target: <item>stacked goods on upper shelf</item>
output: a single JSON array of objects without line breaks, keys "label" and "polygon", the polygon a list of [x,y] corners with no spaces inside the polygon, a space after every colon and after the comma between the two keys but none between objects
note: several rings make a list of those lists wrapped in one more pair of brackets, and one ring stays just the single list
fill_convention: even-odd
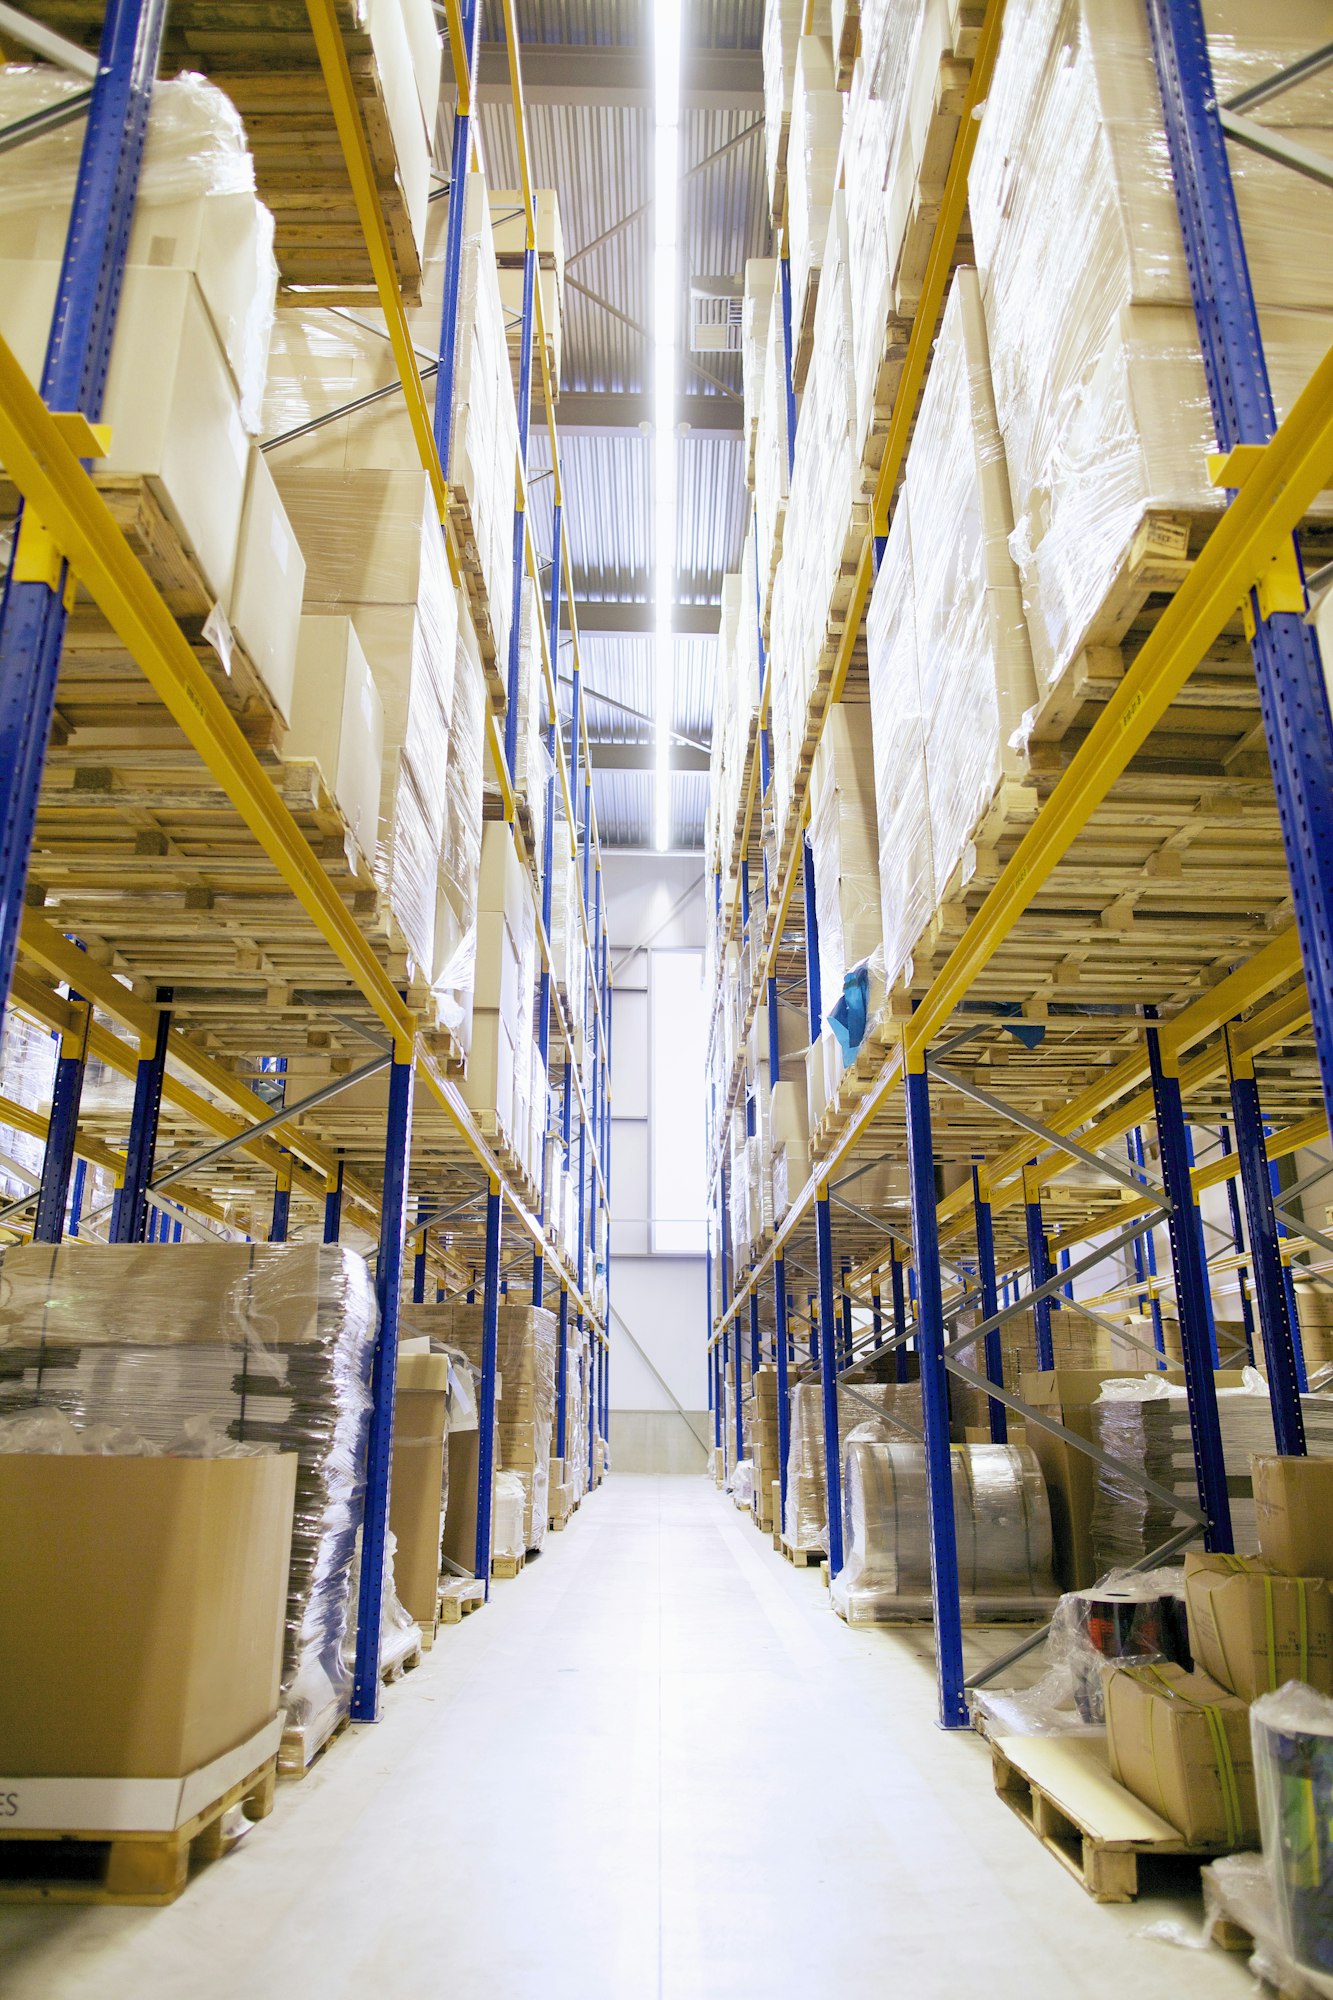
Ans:
[{"label": "stacked goods on upper shelf", "polygon": [[779,279],[777,259],[750,258],[745,263],[742,314],[742,356],[743,420],[746,454],[746,481],[753,491],[755,484],[760,400],[771,316],[774,311],[782,312],[777,294]]},{"label": "stacked goods on upper shelf", "polygon": [[479,888],[472,1039],[465,1094],[474,1111],[494,1123],[491,1135],[504,1144],[533,1182],[540,1172],[540,1159],[532,1156],[533,1017],[536,946],[533,901],[527,873],[519,858],[512,828],[505,821],[491,821],[483,829]]},{"label": "stacked goods on upper shelf", "polygon": [[[110,443],[95,472],[105,490],[141,481],[170,524],[158,541],[177,538],[214,608],[204,630],[227,674],[240,675],[239,646],[281,723],[290,713],[304,574],[302,556],[264,461],[250,436],[260,425],[277,279],[271,216],[255,195],[253,164],[236,111],[223,94],[196,77],[182,77],[155,90],[101,416],[111,429]],[[34,385],[41,382],[78,162],[82,127],[76,123],[32,141],[15,154],[0,191],[0,331]],[[6,124],[67,97],[75,84],[55,71],[0,68],[0,119]],[[169,565],[179,588],[180,557]]]},{"label": "stacked goods on upper shelf", "polygon": [[284,745],[284,759],[314,759],[340,810],[354,848],[368,869],[373,868],[378,850],[384,731],[383,706],[355,627],[349,616],[315,611],[301,618],[295,669],[290,725]]},{"label": "stacked goods on upper shelf", "polygon": [[[754,499],[753,530],[757,551],[755,562],[760,620],[767,632],[775,577],[783,547],[791,465],[792,429],[796,415],[790,403],[781,286],[777,276],[766,316],[755,312],[756,341],[743,345],[742,362],[746,399],[756,410],[752,487]],[[765,260],[765,267],[777,269],[773,260]],[[757,332],[762,322],[762,343]]]},{"label": "stacked goods on upper shelf", "polygon": [[[789,160],[789,137],[796,80],[798,52],[805,20],[805,0],[766,0],[762,39],[766,173],[771,220],[775,229],[781,226],[786,203]],[[813,35],[829,38],[830,27],[828,0],[815,0],[809,27]]]},{"label": "stacked goods on upper shelf", "polygon": [[818,36],[802,36],[796,56],[788,150],[788,207],[787,240],[790,264],[793,385],[799,394],[812,348],[815,307],[837,173],[843,122],[843,95],[835,87],[831,44]]},{"label": "stacked goods on upper shelf", "polygon": [[[867,708],[843,702],[832,711],[816,750],[811,768],[809,837],[813,866],[818,935],[820,991],[824,1024],[820,1036],[833,1039],[845,1062],[854,1057],[883,999],[880,875],[876,813],[875,762]],[[840,1065],[828,1058],[835,1076]]]},{"label": "stacked goods on upper shelf", "polygon": [[856,463],[853,450],[854,404],[845,198],[840,190],[833,201],[815,316],[813,352],[803,394],[783,537],[784,558],[779,566],[771,604],[771,654],[774,817],[779,831],[784,828],[806,735],[810,707],[828,662],[830,639],[844,614],[868,513],[854,502]]},{"label": "stacked goods on upper shelf", "polygon": [[437,1018],[452,1034],[464,1057],[471,1049],[478,891],[483,813],[482,789],[487,703],[476,632],[468,609],[460,601],[454,671],[449,757],[445,773],[445,812],[437,891],[432,992]]},{"label": "stacked goods on upper shelf", "polygon": [[383,711],[383,752],[376,874],[401,933],[413,979],[429,987],[435,964],[435,931],[446,814],[446,780],[459,639],[459,609],[427,475],[421,471],[356,468],[337,471],[286,468],[279,464],[279,486],[307,554],[307,608],[350,618],[370,666]]},{"label": "stacked goods on upper shelf", "polygon": [[543,668],[542,607],[537,588],[529,575],[524,575],[521,589],[515,737],[516,753],[512,782],[528,821],[524,837],[530,837],[530,860],[539,869],[544,857],[548,782],[555,769],[547,748],[548,696]]},{"label": "stacked goods on upper shelf", "polygon": [[979,288],[974,271],[960,268],[951,288],[866,626],[879,836],[884,980],[890,991],[909,968],[913,950],[961,867],[966,879],[970,845],[1004,778],[1024,768],[1011,739],[1036,695],[1027,632],[1008,540],[1012,522],[989,374]]},{"label": "stacked goods on upper shelf", "polygon": [[[540,389],[537,302],[539,296],[552,388],[558,390],[561,376],[562,330],[565,280],[565,251],[557,196],[554,189],[533,190],[537,266],[534,281],[532,381]],[[523,275],[526,240],[526,215],[521,191],[493,190],[489,198],[499,277],[499,289],[513,365],[514,388],[518,390],[524,281]]]},{"label": "stacked goods on upper shelf", "polygon": [[[548,1483],[556,1397],[558,1326],[556,1315],[543,1308],[503,1304],[498,1311],[497,1350],[497,1422],[498,1470],[518,1474],[524,1490],[522,1549],[540,1549],[548,1526]],[[433,1306],[403,1306],[402,1331],[411,1338],[428,1336],[436,1349],[456,1348],[478,1372],[482,1363],[483,1307],[453,1303]]]},{"label": "stacked goods on upper shelf", "polygon": [[715,675],[715,705],[710,758],[709,810],[714,822],[710,851],[713,864],[723,875],[730,877],[738,813],[743,803],[746,761],[754,741],[759,695],[758,649],[754,597],[754,532],[752,524],[743,547],[741,572],[723,577]]},{"label": "stacked goods on upper shelf", "polygon": [[[1192,526],[1212,524],[1226,496],[1209,485],[1207,455],[1215,444],[1146,16],[1135,0],[1037,0],[1007,16],[969,183],[970,212],[984,296],[996,401],[1012,493],[1017,557],[1039,686],[1048,691],[1089,645],[1120,642],[1145,588],[1174,588],[1187,570]],[[1333,214],[1316,201],[1296,200],[1289,168],[1236,148],[1229,158],[1277,413],[1282,416],[1328,347],[1333,303]],[[1282,68],[1325,38],[1328,10],[1315,0],[1258,10],[1223,0],[1209,10],[1209,46],[1219,101]],[[1282,123],[1326,129],[1333,121],[1333,98],[1323,77],[1273,101]]]},{"label": "stacked goods on upper shelf", "polygon": [[371,1365],[377,1317],[372,1281],[362,1258],[335,1246],[156,1244],[6,1250],[0,1311],[0,1415],[46,1413],[52,1423],[64,1416],[85,1439],[73,1449],[145,1449],[190,1456],[222,1456],[244,1446],[296,1452],[298,1463],[281,1700],[309,1758],[346,1711],[351,1682],[343,1664],[352,1559],[361,1524]]}]

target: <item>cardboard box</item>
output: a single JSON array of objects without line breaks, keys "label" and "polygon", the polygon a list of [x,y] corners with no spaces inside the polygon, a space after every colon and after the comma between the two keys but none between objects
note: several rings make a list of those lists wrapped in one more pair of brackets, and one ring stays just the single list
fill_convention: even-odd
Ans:
[{"label": "cardboard box", "polygon": [[430,526],[438,543],[440,534],[427,477],[419,470],[352,469],[343,471],[284,466],[284,453],[277,453],[274,468],[277,486],[307,563],[309,602],[324,608],[348,608],[365,604],[416,605],[420,593],[425,531]]},{"label": "cardboard box", "polygon": [[297,1461],[294,1453],[218,1459],[0,1454],[0,1771],[7,1776],[86,1777],[170,1777],[186,1775],[250,1738],[275,1716],[282,1659]]},{"label": "cardboard box", "polygon": [[499,1012],[507,1022],[514,1023],[518,1014],[519,963],[518,949],[503,911],[483,910],[478,914],[475,966],[474,1007]]},{"label": "cardboard box", "polygon": [[494,1111],[507,1133],[512,1126],[514,1101],[514,1050],[508,1026],[498,1012],[476,1008],[473,1015],[471,1048],[462,1088],[465,1101],[475,1111]]},{"label": "cardboard box", "polygon": [[[449,1433],[449,1481],[443,1540],[443,1554],[472,1575],[476,1558],[480,1432],[476,1429]],[[497,1463],[493,1458],[492,1475],[493,1481]]]},{"label": "cardboard box", "polygon": [[299,625],[289,728],[283,751],[287,758],[312,757],[318,764],[351,833],[367,862],[373,863],[377,846],[383,745],[383,714],[379,696],[353,622],[343,615],[303,616]]},{"label": "cardboard box", "polygon": [[397,1595],[403,1607],[429,1632],[436,1620],[444,1509],[444,1476],[447,1417],[448,1363],[446,1356],[427,1353],[399,1356],[396,1390],[391,1487],[390,1528],[396,1539],[394,1566]]},{"label": "cardboard box", "polygon": [[278,277],[273,248],[273,216],[252,191],[192,195],[175,202],[137,202],[128,247],[128,265],[192,272],[226,360],[250,430],[259,428]]},{"label": "cardboard box", "polygon": [[1112,1776],[1180,1831],[1185,1839],[1202,1847],[1258,1848],[1259,1828],[1247,1704],[1205,1674],[1167,1664],[1110,1668],[1103,1679],[1108,1753]]},{"label": "cardboard box", "polygon": [[261,450],[251,447],[229,613],[233,633],[252,662],[284,720],[290,719],[305,582],[305,561]]},{"label": "cardboard box", "polygon": [[1254,1454],[1251,1463],[1259,1551],[1283,1574],[1333,1580],[1333,1460]]},{"label": "cardboard box", "polygon": [[1190,1552],[1185,1559],[1185,1587],[1191,1650],[1196,1666],[1247,1702],[1296,1679],[1327,1695],[1333,1694],[1333,1593],[1325,1579],[1282,1576],[1268,1559]]},{"label": "cardboard box", "polygon": [[519,856],[511,828],[502,820],[484,824],[477,901],[478,911],[503,912],[513,936],[520,948],[525,935],[533,929],[532,899],[527,875]]}]

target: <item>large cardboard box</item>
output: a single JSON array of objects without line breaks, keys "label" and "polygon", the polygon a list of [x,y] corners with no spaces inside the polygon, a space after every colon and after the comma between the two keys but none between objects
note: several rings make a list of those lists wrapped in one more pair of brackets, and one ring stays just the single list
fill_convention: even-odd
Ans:
[{"label": "large cardboard box", "polygon": [[[449,1486],[443,1538],[443,1555],[472,1575],[476,1558],[479,1475],[479,1454],[480,1432],[474,1429],[449,1433]],[[493,1458],[492,1477],[494,1481],[495,1462]]]},{"label": "large cardboard box", "polygon": [[444,1508],[444,1476],[448,1389],[448,1361],[446,1356],[425,1353],[400,1356],[397,1374],[391,1490],[390,1528],[395,1538],[395,1580],[398,1598],[411,1617],[429,1631],[436,1621]]},{"label": "large cardboard box", "polygon": [[514,940],[520,941],[532,931],[532,899],[527,874],[519,857],[512,829],[504,821],[491,821],[484,825],[477,902],[479,911],[503,912]]},{"label": "large cardboard box", "polygon": [[352,620],[342,615],[307,615],[300,620],[289,729],[283,750],[286,757],[315,759],[364,858],[373,864],[377,846],[383,748],[383,710],[378,693]]},{"label": "large cardboard box", "polygon": [[1251,1461],[1259,1552],[1286,1575],[1333,1579],[1333,1460],[1254,1454]]},{"label": "large cardboard box", "polygon": [[283,1647],[297,1458],[277,1453],[221,1459],[0,1454],[0,1773],[15,1777],[176,1777],[197,1769],[254,1736],[276,1714]]},{"label": "large cardboard box", "polygon": [[1116,1666],[1106,1672],[1104,1686],[1108,1755],[1113,1776],[1179,1830],[1185,1839],[1202,1847],[1258,1848],[1259,1828],[1247,1703],[1204,1674],[1165,1663],[1151,1666]]},{"label": "large cardboard box", "polygon": [[1323,1578],[1282,1576],[1268,1559],[1190,1552],[1185,1558],[1185,1587],[1191,1650],[1196,1666],[1248,1702],[1294,1679],[1324,1694],[1333,1694],[1333,1592]]},{"label": "large cardboard box", "polygon": [[465,1101],[475,1111],[494,1111],[506,1133],[512,1129],[514,1117],[515,1053],[509,1027],[498,1012],[478,1008],[473,1013],[472,1042],[462,1088]]},{"label": "large cardboard box", "polygon": [[261,450],[251,447],[229,616],[232,630],[257,670],[284,721],[290,718],[305,581],[305,561]]}]

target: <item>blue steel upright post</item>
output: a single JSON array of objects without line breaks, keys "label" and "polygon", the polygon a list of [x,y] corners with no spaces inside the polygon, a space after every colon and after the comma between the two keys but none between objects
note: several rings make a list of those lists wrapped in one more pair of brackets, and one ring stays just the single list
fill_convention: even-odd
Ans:
[{"label": "blue steel upright post", "polygon": [[[1048,1282],[1053,1275],[1050,1263],[1040,1199],[1040,1185],[1035,1176],[1035,1166],[1024,1169],[1025,1214],[1031,1288],[1035,1291]],[[1033,1309],[1038,1370],[1048,1371],[1054,1368],[1054,1360],[1050,1296],[1037,1299]]]},{"label": "blue steel upright post", "polygon": [[336,1170],[326,1178],[323,1240],[325,1244],[337,1244],[340,1238],[344,1175],[344,1162],[339,1158]]},{"label": "blue steel upright post", "polygon": [[[81,412],[93,422],[100,419],[127,256],[129,237],[166,9],[165,0],[111,0],[107,8],[40,387],[43,401],[52,412]],[[55,702],[70,580],[66,565],[34,512],[20,506],[0,609],[0,1002],[8,997],[13,977],[38,797]]]},{"label": "blue steel upright post", "polygon": [[774,1260],[775,1358],[777,1374],[778,1438],[779,1473],[782,1507],[781,1527],[785,1522],[787,1487],[787,1461],[789,1445],[790,1415],[789,1404],[787,1302],[784,1259],[779,1255]]},{"label": "blue steel upright post", "polygon": [[[44,1152],[32,1241],[53,1244],[61,1242],[74,1163],[79,1109],[85,1072],[92,1011],[89,1003],[71,989],[67,1002],[75,1023],[62,1034],[53,1090],[47,1140]],[[71,1234],[75,1228],[78,1216],[71,1216]]]},{"label": "blue steel upright post", "polygon": [[[1275,413],[1211,67],[1201,0],[1146,0],[1175,193],[1217,442],[1224,456],[1238,445],[1263,445],[1275,434]],[[1291,882],[1326,1110],[1333,1116],[1333,717],[1315,633],[1304,621],[1307,604],[1298,540],[1295,536],[1246,603],[1260,704]]]},{"label": "blue steel upright post", "polygon": [[1169,1227],[1191,1434],[1200,1505],[1206,1517],[1205,1547],[1212,1552],[1231,1552],[1233,1540],[1206,1300],[1207,1272],[1190,1177],[1189,1156],[1178,1069],[1174,1058],[1162,1048],[1159,1030],[1149,1026],[1146,1036],[1165,1196],[1171,1205]]},{"label": "blue steel upright post", "polygon": [[492,1178],[488,1183],[485,1231],[481,1363],[478,1403],[479,1426],[477,1523],[474,1575],[483,1582],[487,1599],[490,1591],[492,1515],[493,1492],[501,1237],[501,1191],[499,1181]]},{"label": "blue steel upright post", "polygon": [[1240,1045],[1232,1025],[1225,1029],[1229,1082],[1239,1168],[1249,1233],[1253,1277],[1278,1452],[1284,1455],[1305,1455],[1306,1448],[1293,1329],[1290,1322],[1286,1273],[1282,1262],[1258,1090],[1252,1058]]},{"label": "blue steel upright post", "polygon": [[964,1692],[960,1595],[954,1503],[935,1176],[927,1071],[924,1054],[909,1056],[906,1079],[907,1141],[916,1284],[916,1342],[919,1360],[929,1513],[933,1603],[937,1660],[938,1720],[944,1728],[967,1728],[970,1720]]},{"label": "blue steel upright post", "polygon": [[411,1142],[413,1067],[410,1049],[404,1061],[396,1048],[389,1074],[389,1096],[379,1238],[375,1282],[379,1323],[372,1357],[370,1422],[366,1466],[354,1671],[350,1713],[352,1720],[367,1723],[377,1721],[380,1686],[380,1641],[385,1553],[388,1528],[399,1320],[407,1218],[407,1188]]},{"label": "blue steel upright post", "polygon": [[[472,117],[470,108],[456,112],[453,127],[443,280],[443,303],[433,419],[434,436],[446,481],[450,475],[452,420],[458,349],[458,325],[465,200],[465,193],[472,143]],[[477,0],[462,0],[461,12],[465,60],[469,83],[477,74],[479,11]]]},{"label": "blue steel upright post", "polygon": [[123,1183],[114,1196],[109,1240],[120,1244],[144,1241],[148,1212],[148,1191],[152,1175],[170,1030],[171,989],[158,989],[159,1012],[151,1053],[141,1052],[137,1068],[129,1139]]},{"label": "blue steel upright post", "polygon": [[816,1185],[816,1241],[820,1323],[819,1356],[826,1471],[827,1525],[830,1578],[836,1578],[843,1567],[842,1481],[839,1414],[837,1401],[838,1337],[834,1306],[834,1281],[829,1188],[826,1181]]}]

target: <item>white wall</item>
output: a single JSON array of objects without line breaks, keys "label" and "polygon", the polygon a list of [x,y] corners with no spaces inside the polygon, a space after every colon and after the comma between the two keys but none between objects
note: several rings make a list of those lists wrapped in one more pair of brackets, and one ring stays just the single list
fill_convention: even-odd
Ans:
[{"label": "white wall", "polygon": [[[702,858],[623,855],[603,851],[603,880],[613,967],[611,1186],[611,1302],[614,1315],[611,1328],[612,1461],[623,1469],[672,1470],[702,1462],[704,1447],[694,1441],[677,1405],[689,1414],[699,1439],[707,1436],[706,1293],[704,1257],[650,1256],[648,970],[646,950],[633,950],[651,937],[649,948],[703,948],[705,914]],[[681,1077],[681,1088],[704,1091],[704,1077]]]}]

